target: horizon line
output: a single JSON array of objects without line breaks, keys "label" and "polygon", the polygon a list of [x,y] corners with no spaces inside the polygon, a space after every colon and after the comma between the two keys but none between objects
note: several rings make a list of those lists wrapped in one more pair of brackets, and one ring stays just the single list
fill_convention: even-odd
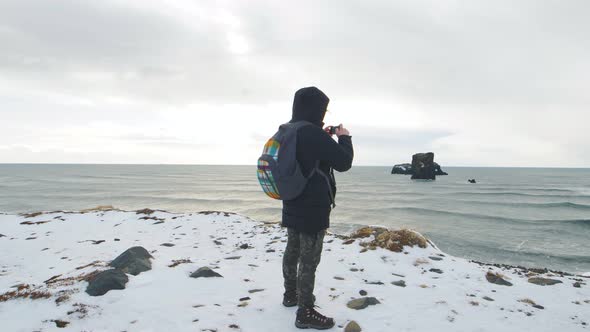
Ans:
[{"label": "horizon line", "polygon": [[[35,162],[27,162],[23,163],[19,162],[10,162],[6,163],[0,163],[0,165],[64,165],[107,166],[256,166],[256,164],[209,164],[205,163],[201,164],[181,163],[57,163]],[[447,169],[447,167],[454,168],[461,168],[459,167],[468,168],[532,168],[539,169],[537,168],[560,169],[590,169],[590,166],[586,167],[574,166],[479,166],[457,165],[440,166]],[[360,165],[353,165],[353,167],[394,167],[394,165],[389,166],[387,165],[377,165],[364,164]]]}]

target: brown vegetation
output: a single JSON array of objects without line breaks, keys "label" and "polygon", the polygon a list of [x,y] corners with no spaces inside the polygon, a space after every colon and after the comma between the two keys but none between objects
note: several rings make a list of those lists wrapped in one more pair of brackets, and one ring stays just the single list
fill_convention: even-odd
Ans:
[{"label": "brown vegetation", "polygon": [[350,236],[353,239],[374,236],[374,239],[370,241],[361,243],[361,245],[369,249],[373,250],[377,247],[384,248],[396,252],[402,252],[404,246],[408,246],[412,247],[416,245],[422,248],[426,248],[428,243],[426,238],[414,231],[408,229],[394,230],[390,230],[380,227],[362,227]]},{"label": "brown vegetation", "polygon": [[35,288],[27,284],[16,285],[17,290],[4,293],[0,295],[0,302],[6,302],[10,300],[21,298],[24,299],[29,298],[33,300],[40,299],[46,299],[52,296],[49,292]]}]

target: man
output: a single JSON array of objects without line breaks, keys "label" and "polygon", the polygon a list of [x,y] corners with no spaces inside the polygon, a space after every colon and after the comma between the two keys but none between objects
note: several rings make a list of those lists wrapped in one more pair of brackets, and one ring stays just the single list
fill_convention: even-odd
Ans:
[{"label": "man", "polygon": [[320,261],[324,234],[329,225],[329,216],[334,203],[334,196],[337,191],[332,169],[343,172],[351,168],[353,157],[353,149],[349,131],[340,125],[334,133],[338,138],[338,143],[332,138],[328,128],[322,129],[324,125],[323,120],[330,100],[324,93],[315,87],[307,87],[297,91],[294,98],[292,118],[290,122],[306,121],[312,124],[300,128],[297,137],[296,158],[305,176],[309,176],[319,162],[319,166],[308,181],[307,185],[302,194],[293,200],[283,202],[282,225],[288,228],[288,242],[283,258],[284,293],[283,304],[288,307],[299,305],[295,325],[300,328],[328,329],[334,327],[334,320],[319,313],[314,309],[315,298],[313,294],[316,269]]}]

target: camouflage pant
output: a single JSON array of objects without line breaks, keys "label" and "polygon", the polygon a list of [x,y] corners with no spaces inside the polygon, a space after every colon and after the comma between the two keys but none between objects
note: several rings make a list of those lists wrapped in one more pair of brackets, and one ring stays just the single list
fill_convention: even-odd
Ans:
[{"label": "camouflage pant", "polygon": [[314,303],[313,295],[316,269],[320,261],[323,244],[323,240],[325,233],[325,229],[314,234],[310,234],[299,232],[292,228],[288,228],[288,242],[283,257],[283,272],[285,292],[297,291],[298,295],[298,303],[299,307],[313,307]]}]

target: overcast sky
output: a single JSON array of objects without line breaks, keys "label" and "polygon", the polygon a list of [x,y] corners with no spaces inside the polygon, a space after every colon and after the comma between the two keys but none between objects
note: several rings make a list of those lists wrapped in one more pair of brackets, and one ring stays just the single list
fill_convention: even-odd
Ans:
[{"label": "overcast sky", "polygon": [[350,130],[355,146],[355,165],[389,165],[410,161],[412,153],[433,151],[441,165],[488,166],[545,166],[590,167],[590,18],[590,0],[523,1],[365,0],[279,1],[102,0],[98,1],[62,0],[1,0],[0,11],[0,162],[98,163],[254,164],[266,139],[274,133],[280,123],[290,120],[293,93],[300,87],[316,85],[331,98],[326,123],[343,123]]}]

